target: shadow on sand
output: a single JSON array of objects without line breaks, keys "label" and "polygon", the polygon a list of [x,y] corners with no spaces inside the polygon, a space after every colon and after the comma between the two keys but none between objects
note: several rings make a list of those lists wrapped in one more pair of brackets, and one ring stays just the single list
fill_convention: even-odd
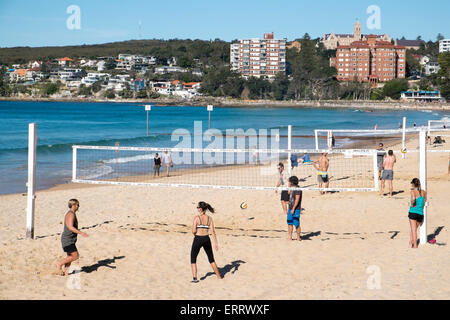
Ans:
[{"label": "shadow on sand", "polygon": [[[223,278],[225,275],[231,271],[232,275],[233,274],[237,271],[241,264],[247,263],[246,262],[241,260],[237,260],[232,262],[230,263],[232,264],[227,264],[227,265],[221,268],[219,266],[219,272]],[[209,272],[199,280],[203,280],[210,276],[212,276],[216,274],[214,272]]]},{"label": "shadow on sand", "polygon": [[81,268],[81,272],[90,273],[91,273],[98,270],[101,267],[107,267],[115,270],[116,266],[112,266],[110,265],[116,262],[114,261],[125,258],[125,256],[120,256],[116,257],[116,255],[114,258],[110,259],[106,259],[98,261],[96,264],[89,266],[84,266]]}]

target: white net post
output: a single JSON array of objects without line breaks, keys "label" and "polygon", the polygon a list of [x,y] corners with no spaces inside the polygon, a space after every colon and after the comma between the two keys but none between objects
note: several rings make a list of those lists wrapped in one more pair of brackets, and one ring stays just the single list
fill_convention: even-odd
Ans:
[{"label": "white net post", "polygon": [[34,239],[34,219],[35,205],[36,167],[36,154],[37,134],[36,123],[30,123],[29,126],[28,149],[28,171],[27,194],[27,208],[26,231],[26,239]]},{"label": "white net post", "polygon": [[327,143],[328,149],[331,149],[332,145],[332,132],[330,129],[327,133]]},{"label": "white net post", "polygon": [[72,165],[72,180],[76,180],[77,178],[77,147],[75,146],[73,146]]},{"label": "white net post", "polygon": [[[425,191],[427,191],[427,148],[426,141],[427,137],[426,135],[426,131],[422,130],[420,131],[419,140],[420,151],[419,158],[419,164],[421,187]],[[427,242],[427,201],[424,206],[423,213],[424,217],[422,226],[420,228],[420,244],[426,244]]]},{"label": "white net post", "polygon": [[375,151],[373,155],[373,163],[374,183],[374,187],[378,193],[379,190],[379,184],[378,169],[378,165],[377,152]]},{"label": "white net post", "polygon": [[288,172],[290,177],[292,173],[292,163],[291,158],[292,152],[291,154],[292,146],[292,125],[288,125],[288,151],[289,149],[288,158]]},{"label": "white net post", "polygon": [[[404,150],[406,146],[406,117],[403,117],[403,121],[402,134],[402,150]],[[402,153],[402,159],[404,159],[406,153]]]},{"label": "white net post", "polygon": [[315,149],[318,150],[319,150],[318,134],[318,130],[315,130]]}]

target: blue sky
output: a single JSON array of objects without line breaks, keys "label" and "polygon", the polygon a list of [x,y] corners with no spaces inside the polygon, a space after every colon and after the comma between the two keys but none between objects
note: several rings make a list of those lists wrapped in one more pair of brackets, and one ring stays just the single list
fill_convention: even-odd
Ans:
[{"label": "blue sky", "polygon": [[[330,32],[341,33],[352,33],[354,23],[358,18],[363,24],[363,33],[389,34],[393,38],[404,36],[408,39],[415,39],[420,34],[424,40],[435,40],[438,33],[442,33],[446,38],[450,37],[450,0],[368,0],[224,0],[170,0],[166,1],[156,0],[68,0],[0,0],[0,47],[29,46],[73,45],[103,43],[134,39],[139,39],[139,22],[141,22],[141,39],[202,39],[206,40],[218,38],[228,41],[236,39],[261,37],[266,32],[274,32],[276,38],[286,38],[290,40],[301,37],[307,32],[314,38]],[[377,5],[381,11],[381,30],[369,30],[366,23],[370,15],[366,11],[370,5]],[[65,12],[70,5],[77,5],[81,11],[80,29],[70,31],[65,23],[71,15]]]}]

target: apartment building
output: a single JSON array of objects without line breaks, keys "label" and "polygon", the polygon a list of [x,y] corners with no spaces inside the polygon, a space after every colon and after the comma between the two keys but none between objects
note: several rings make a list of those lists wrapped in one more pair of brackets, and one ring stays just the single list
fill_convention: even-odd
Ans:
[{"label": "apartment building", "polygon": [[447,52],[450,51],[450,39],[444,39],[439,41],[439,53]]},{"label": "apartment building", "polygon": [[385,41],[377,41],[377,36],[373,35],[367,35],[367,41],[356,41],[347,46],[338,46],[334,63],[337,70],[337,79],[340,81],[351,81],[356,80],[362,82],[385,82],[399,78],[405,78],[406,72],[406,47],[402,46],[397,46]]},{"label": "apartment building", "polygon": [[238,72],[245,77],[262,77],[274,78],[279,72],[286,73],[286,39],[274,39],[274,33],[264,33],[264,39],[251,39],[239,40],[239,42],[231,44],[230,49],[230,66],[231,70]]}]

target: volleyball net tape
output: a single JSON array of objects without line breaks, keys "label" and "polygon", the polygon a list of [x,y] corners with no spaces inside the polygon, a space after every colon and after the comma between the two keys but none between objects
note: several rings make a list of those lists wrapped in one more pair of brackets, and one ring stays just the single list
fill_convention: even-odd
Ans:
[{"label": "volleyball net tape", "polygon": [[[304,149],[199,149],[192,148],[132,147],[83,146],[73,146],[73,167],[72,182],[79,183],[171,187],[206,188],[248,190],[295,190],[348,191],[363,192],[378,191],[377,151],[361,149],[340,149],[326,150]],[[324,173],[317,170],[312,163],[320,158],[322,152],[328,152],[329,165],[327,178],[329,182],[328,188],[319,188],[318,181],[327,179],[318,178]],[[160,158],[165,158],[165,151],[171,156],[172,166],[168,165],[169,175],[168,177],[164,160],[159,171],[154,160],[156,152]],[[285,177],[283,186],[277,187],[280,176],[277,166],[280,162],[284,164]],[[287,179],[295,175],[299,180],[299,188],[289,188]],[[301,157],[307,154],[311,160],[303,163]],[[292,155],[298,159],[293,161],[293,167],[290,160]]]}]

